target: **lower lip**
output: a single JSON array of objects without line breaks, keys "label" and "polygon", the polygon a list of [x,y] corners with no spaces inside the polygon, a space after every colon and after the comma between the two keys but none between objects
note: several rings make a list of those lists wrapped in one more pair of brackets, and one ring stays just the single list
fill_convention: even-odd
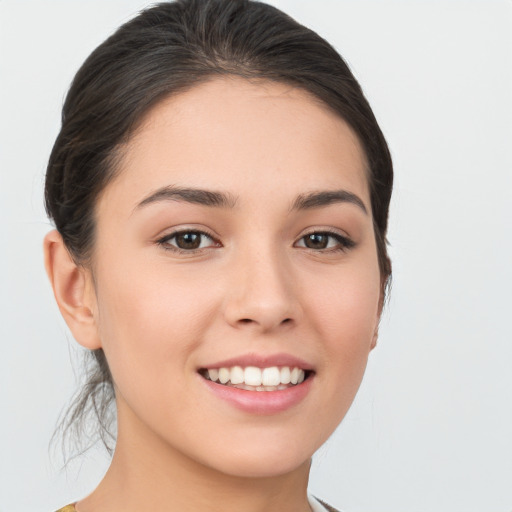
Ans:
[{"label": "lower lip", "polygon": [[274,414],[285,411],[300,403],[306,396],[311,389],[314,373],[300,384],[288,388],[283,390],[269,391],[250,391],[220,384],[209,380],[199,376],[212,393],[221,399],[229,403],[236,408],[248,413],[264,415]]}]

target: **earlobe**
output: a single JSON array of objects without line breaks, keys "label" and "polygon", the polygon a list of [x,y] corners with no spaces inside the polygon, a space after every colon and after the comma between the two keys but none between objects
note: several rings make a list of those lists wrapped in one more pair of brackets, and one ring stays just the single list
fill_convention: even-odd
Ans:
[{"label": "earlobe", "polygon": [[45,268],[51,284],[57,304],[63,317],[77,342],[86,348],[93,350],[101,347],[94,311],[95,307],[95,298],[90,273],[84,268],[77,265],[72,258],[64,243],[61,235],[57,230],[53,230],[46,235],[43,246],[44,250]]},{"label": "earlobe", "polygon": [[376,347],[379,333],[379,327],[382,314],[384,307],[385,300],[386,294],[386,289],[390,278],[389,276],[381,279],[381,290],[378,307],[377,320],[376,326],[373,334],[371,343],[370,347],[370,351]]},{"label": "earlobe", "polygon": [[378,326],[377,326],[374,332],[371,343],[370,347],[370,351],[374,349],[376,347],[378,336]]}]

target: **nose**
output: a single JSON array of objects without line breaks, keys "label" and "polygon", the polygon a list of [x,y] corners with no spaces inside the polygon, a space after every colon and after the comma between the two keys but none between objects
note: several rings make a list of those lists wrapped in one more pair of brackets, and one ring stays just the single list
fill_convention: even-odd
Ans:
[{"label": "nose", "polygon": [[229,289],[225,299],[224,310],[225,319],[232,326],[238,329],[252,329],[262,333],[289,327],[298,322],[301,312],[300,305],[296,291],[293,273],[284,256],[270,248],[266,250],[238,257],[236,262],[232,265]]}]

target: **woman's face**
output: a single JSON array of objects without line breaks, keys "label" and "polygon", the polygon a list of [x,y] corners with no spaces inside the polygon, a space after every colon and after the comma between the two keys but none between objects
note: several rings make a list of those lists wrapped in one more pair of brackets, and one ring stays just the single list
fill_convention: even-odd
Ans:
[{"label": "woman's face", "polygon": [[286,473],[305,463],[334,430],[348,410],[362,378],[369,353],[375,343],[381,303],[381,285],[363,152],[349,125],[303,91],[282,84],[225,78],[212,80],[156,105],[124,150],[119,175],[107,187],[97,203],[97,236],[94,247],[92,308],[97,329],[97,346],[103,347],[115,382],[119,429],[118,450],[129,444],[132,451],[140,450],[235,475],[268,476]]}]

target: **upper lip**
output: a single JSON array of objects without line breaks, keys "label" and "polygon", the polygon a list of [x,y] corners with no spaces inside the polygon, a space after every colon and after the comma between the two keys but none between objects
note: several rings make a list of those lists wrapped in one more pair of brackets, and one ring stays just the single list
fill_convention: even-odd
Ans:
[{"label": "upper lip", "polygon": [[201,366],[201,368],[208,369],[230,368],[235,366],[246,367],[252,366],[254,367],[263,368],[279,366],[296,367],[305,370],[314,370],[313,366],[309,363],[299,358],[289,354],[281,353],[270,355],[255,354],[251,353],[212,363]]}]

